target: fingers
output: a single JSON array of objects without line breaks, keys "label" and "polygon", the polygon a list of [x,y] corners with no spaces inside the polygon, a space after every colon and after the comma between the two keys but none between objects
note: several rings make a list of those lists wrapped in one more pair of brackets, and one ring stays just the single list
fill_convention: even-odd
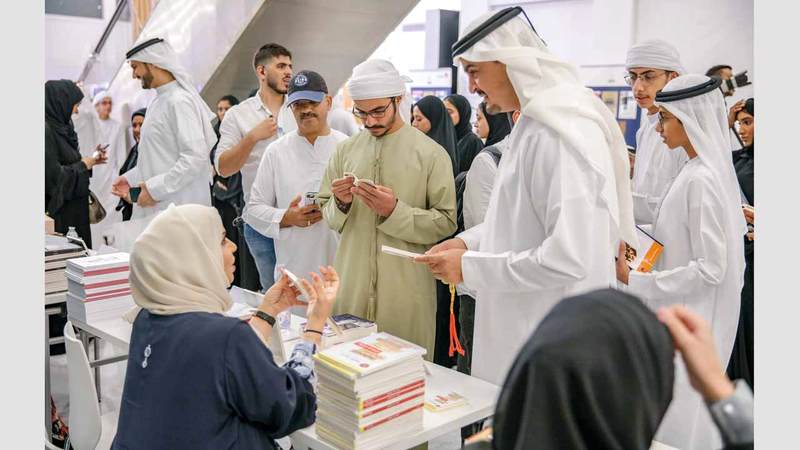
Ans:
[{"label": "fingers", "polygon": [[431,265],[437,264],[439,263],[441,259],[440,257],[436,255],[432,255],[425,254],[414,258],[415,263],[416,262]]},{"label": "fingers", "polygon": [[311,298],[308,298],[309,303],[315,302],[319,299],[318,293],[312,284],[307,281],[307,280],[303,278],[300,281],[304,288],[307,293]]},{"label": "fingers", "polygon": [[321,296],[324,291],[325,287],[325,284],[323,280],[317,273],[311,272],[310,275],[313,281],[313,286],[318,296]]},{"label": "fingers", "polygon": [[360,197],[367,198],[374,201],[378,199],[378,197],[376,189],[369,187],[365,187],[370,185],[365,184],[361,184],[355,188],[356,190],[355,194],[359,195]]},{"label": "fingers", "polygon": [[673,308],[675,314],[690,331],[696,334],[700,332],[704,332],[708,329],[708,325],[703,318],[693,311],[682,305],[675,305]]},{"label": "fingers", "polygon": [[690,331],[678,317],[675,313],[675,309],[672,307],[667,308],[660,308],[657,313],[657,316],[660,321],[666,325],[673,339],[675,347],[679,349],[685,348],[691,341],[693,337]]},{"label": "fingers", "polygon": [[294,197],[291,201],[289,205],[289,207],[296,207],[299,205],[301,198],[301,197],[298,193],[298,195]]}]

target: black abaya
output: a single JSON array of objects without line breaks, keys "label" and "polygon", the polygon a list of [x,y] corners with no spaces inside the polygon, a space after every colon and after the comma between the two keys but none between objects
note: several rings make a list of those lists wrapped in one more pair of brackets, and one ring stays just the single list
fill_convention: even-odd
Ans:
[{"label": "black abaya", "polygon": [[[739,320],[736,337],[727,369],[728,376],[732,379],[744,379],[754,392],[754,242],[744,236],[745,264],[744,284],[742,290]],[[733,152],[734,165],[741,190],[749,204],[754,206],[754,149],[752,145],[743,149]]]},{"label": "black abaya", "polygon": [[89,182],[91,172],[82,161],[78,146],[78,140],[71,118],[72,108],[82,100],[83,94],[73,81],[67,80],[52,80],[45,83],[45,212],[55,221],[55,230],[60,233],[67,234],[69,227],[74,227],[87,246],[91,247],[91,234],[89,220]]}]

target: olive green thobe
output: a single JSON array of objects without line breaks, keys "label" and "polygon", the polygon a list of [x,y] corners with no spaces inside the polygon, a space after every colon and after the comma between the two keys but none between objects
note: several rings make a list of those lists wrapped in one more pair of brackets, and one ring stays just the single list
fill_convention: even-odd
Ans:
[{"label": "olive green thobe", "polygon": [[[423,133],[406,124],[400,130],[377,139],[367,131],[363,131],[338,145],[329,162],[319,193],[324,218],[331,228],[342,234],[334,265],[341,279],[335,307],[335,313],[349,313],[375,321],[379,329],[427,348],[427,359],[432,359],[435,333],[436,300],[435,283],[428,266],[407,259],[382,253],[381,246],[385,245],[422,254],[436,243],[453,234],[456,229],[456,211],[455,188],[451,161],[446,151]],[[331,192],[331,181],[344,177],[344,172],[352,172],[360,179],[371,179],[377,184],[391,188],[398,200],[390,217],[381,218],[356,196],[346,214],[336,205]]]}]

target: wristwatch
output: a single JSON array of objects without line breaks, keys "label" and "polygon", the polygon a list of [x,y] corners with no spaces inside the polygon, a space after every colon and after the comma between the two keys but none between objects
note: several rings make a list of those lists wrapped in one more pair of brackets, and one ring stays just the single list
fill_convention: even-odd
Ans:
[{"label": "wristwatch", "polygon": [[276,319],[272,316],[263,311],[259,310],[255,310],[254,316],[259,318],[267,322],[270,326],[274,326],[276,321]]}]

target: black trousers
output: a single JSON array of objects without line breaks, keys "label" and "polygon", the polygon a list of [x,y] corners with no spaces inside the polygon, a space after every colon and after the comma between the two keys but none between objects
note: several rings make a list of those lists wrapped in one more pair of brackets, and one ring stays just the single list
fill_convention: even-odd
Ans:
[{"label": "black trousers", "polygon": [[234,275],[234,280],[232,284],[251,291],[259,292],[261,288],[255,263],[245,241],[241,225],[237,226],[236,221],[240,214],[240,209],[226,201],[222,201],[212,197],[213,206],[218,210],[226,232],[227,237],[237,245],[237,250],[235,254],[236,260],[236,269]]}]

